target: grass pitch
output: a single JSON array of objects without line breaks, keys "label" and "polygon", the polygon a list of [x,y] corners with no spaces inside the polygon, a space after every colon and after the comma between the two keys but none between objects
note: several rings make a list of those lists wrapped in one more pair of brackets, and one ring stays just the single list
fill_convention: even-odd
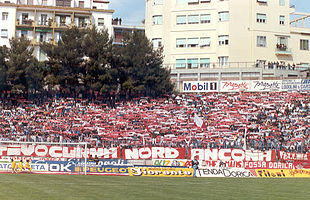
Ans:
[{"label": "grass pitch", "polygon": [[103,200],[114,199],[118,200],[122,199],[129,200],[163,200],[184,199],[188,200],[215,199],[258,199],[262,200],[271,199],[310,199],[310,179],[284,179],[234,178],[171,178],[137,177],[90,176],[76,175],[49,175],[27,174],[0,174],[0,200],[12,199],[33,200],[61,200],[65,199],[72,200],[94,200],[98,199]]}]

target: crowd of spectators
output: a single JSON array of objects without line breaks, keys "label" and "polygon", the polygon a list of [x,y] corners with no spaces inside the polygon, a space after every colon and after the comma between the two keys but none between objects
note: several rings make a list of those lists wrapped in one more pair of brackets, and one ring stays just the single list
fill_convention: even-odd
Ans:
[{"label": "crowd of spectators", "polygon": [[256,67],[261,67],[265,69],[269,69],[286,70],[296,70],[296,66],[293,62],[293,64],[282,62],[266,62],[268,63],[264,62],[263,63],[261,62],[257,62],[256,65]]},{"label": "crowd of spectators", "polygon": [[[39,105],[31,102],[19,100],[15,105],[3,100],[0,104],[0,140],[7,141],[11,140],[37,142],[87,142],[91,145],[99,147],[103,146],[107,148],[114,147],[131,148],[149,146],[154,146],[204,148],[243,148],[257,150],[265,150],[274,149],[292,152],[309,152],[310,142],[309,132],[310,128],[310,93],[286,92],[271,92],[269,93],[237,93],[233,94],[217,93],[195,94],[178,94],[159,99],[140,98],[125,102],[117,103],[112,108],[106,104],[93,103],[85,100],[77,99],[55,99]],[[202,127],[197,126],[197,118],[203,119],[204,123]]]}]

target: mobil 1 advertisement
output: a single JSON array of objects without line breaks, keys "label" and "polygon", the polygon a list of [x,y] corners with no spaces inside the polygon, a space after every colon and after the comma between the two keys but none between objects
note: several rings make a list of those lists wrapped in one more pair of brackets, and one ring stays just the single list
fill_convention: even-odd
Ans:
[{"label": "mobil 1 advertisement", "polygon": [[218,92],[218,82],[216,81],[184,81],[182,87],[182,91],[186,93],[205,92]]}]

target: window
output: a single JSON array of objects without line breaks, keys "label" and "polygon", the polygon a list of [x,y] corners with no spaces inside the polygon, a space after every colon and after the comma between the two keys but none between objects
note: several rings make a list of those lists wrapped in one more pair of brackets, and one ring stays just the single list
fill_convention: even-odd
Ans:
[{"label": "window", "polygon": [[8,12],[2,12],[2,20],[4,21],[8,20]]},{"label": "window", "polygon": [[84,8],[84,1],[79,1],[79,8]]},{"label": "window", "polygon": [[28,31],[26,30],[21,30],[21,37],[27,37],[28,33]]},{"label": "window", "polygon": [[283,36],[279,36],[281,37],[278,37],[277,46],[276,44],[277,50],[283,51],[287,51],[288,39],[288,37]]},{"label": "window", "polygon": [[267,0],[257,0],[258,3],[267,3]]},{"label": "window", "polygon": [[266,36],[257,36],[257,47],[266,47]]},{"label": "window", "polygon": [[210,38],[211,37],[201,37],[200,40],[200,47],[203,47],[210,46],[211,41]]},{"label": "window", "polygon": [[154,16],[153,17],[153,24],[156,25],[161,25],[162,23],[162,15],[156,15]]},{"label": "window", "polygon": [[162,46],[162,38],[153,38],[152,40],[153,48],[157,48]]},{"label": "window", "polygon": [[279,18],[279,21],[280,25],[284,25],[285,23],[285,16],[281,15]]},{"label": "window", "polygon": [[39,42],[43,42],[46,41],[46,33],[40,33],[39,38]]},{"label": "window", "polygon": [[187,44],[188,42],[188,47],[198,47],[199,43],[198,45],[199,41],[199,38],[189,38]]},{"label": "window", "polygon": [[288,38],[286,37],[278,37],[278,44],[283,45],[287,45],[288,43]]},{"label": "window", "polygon": [[188,68],[188,69],[197,68],[198,68],[198,58],[192,58],[187,60]]},{"label": "window", "polygon": [[176,59],[176,68],[185,68],[186,66],[186,59]]},{"label": "window", "polygon": [[300,50],[309,50],[309,40],[305,40],[301,39],[300,42]]},{"label": "window", "polygon": [[185,48],[186,46],[186,38],[177,38],[176,41],[176,48]]},{"label": "window", "polygon": [[154,0],[154,5],[162,5],[163,4],[163,0]]},{"label": "window", "polygon": [[266,23],[266,14],[259,14],[258,12],[257,17],[257,22],[260,23]]},{"label": "window", "polygon": [[223,11],[225,12],[221,12],[217,13],[219,14],[219,21],[228,21],[229,19],[229,12],[227,11]]},{"label": "window", "polygon": [[200,58],[200,68],[209,68],[210,66],[210,58]]},{"label": "window", "polygon": [[279,0],[280,7],[281,6],[285,6],[285,0]]},{"label": "window", "polygon": [[228,56],[221,56],[223,57],[218,57],[219,62],[219,66],[228,66]]},{"label": "window", "polygon": [[98,26],[104,26],[104,18],[98,18]]},{"label": "window", "polygon": [[1,29],[1,38],[8,38],[8,29]]},{"label": "window", "polygon": [[177,16],[176,17],[176,24],[178,25],[182,24],[186,24],[186,15],[179,15]]},{"label": "window", "polygon": [[229,43],[229,36],[227,35],[221,35],[217,38],[219,38],[219,45],[228,45]]},{"label": "window", "polygon": [[71,0],[56,0],[56,6],[69,7],[71,7]]},{"label": "window", "polygon": [[47,14],[41,14],[41,21],[40,25],[48,25]]},{"label": "window", "polygon": [[209,14],[203,14],[201,15],[200,16],[200,23],[202,24],[206,23],[210,23],[211,21],[211,15]]},{"label": "window", "polygon": [[198,24],[199,22],[199,15],[189,15],[188,18],[188,24]]},{"label": "window", "polygon": [[47,0],[42,0],[42,4],[43,6],[47,6]]}]

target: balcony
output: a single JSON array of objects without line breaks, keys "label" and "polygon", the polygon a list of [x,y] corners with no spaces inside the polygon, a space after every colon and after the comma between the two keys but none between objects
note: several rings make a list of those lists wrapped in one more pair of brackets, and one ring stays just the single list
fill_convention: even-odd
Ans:
[{"label": "balcony", "polygon": [[22,19],[21,21],[18,19],[17,18],[16,25],[17,26],[34,26],[35,24],[33,20],[31,19]]},{"label": "balcony", "polygon": [[276,55],[292,55],[292,53],[291,49],[286,46],[287,45],[281,44],[277,44],[276,47],[275,51]]},{"label": "balcony", "polygon": [[258,68],[260,67],[255,65],[257,64],[254,62],[212,62],[214,63],[206,62],[190,63],[182,62],[184,63],[179,63],[163,64],[163,67],[174,70],[179,70],[177,69],[184,70],[188,70],[207,69],[216,69],[235,68]]},{"label": "balcony", "polygon": [[69,28],[73,25],[71,23],[65,22],[56,22],[56,27],[59,28]]},{"label": "balcony", "polygon": [[81,29],[90,28],[90,24],[85,22],[81,22],[83,23],[78,23],[78,28],[83,28]]},{"label": "balcony", "polygon": [[52,20],[45,20],[43,21],[37,21],[37,26],[44,27],[51,27],[53,24]]}]

